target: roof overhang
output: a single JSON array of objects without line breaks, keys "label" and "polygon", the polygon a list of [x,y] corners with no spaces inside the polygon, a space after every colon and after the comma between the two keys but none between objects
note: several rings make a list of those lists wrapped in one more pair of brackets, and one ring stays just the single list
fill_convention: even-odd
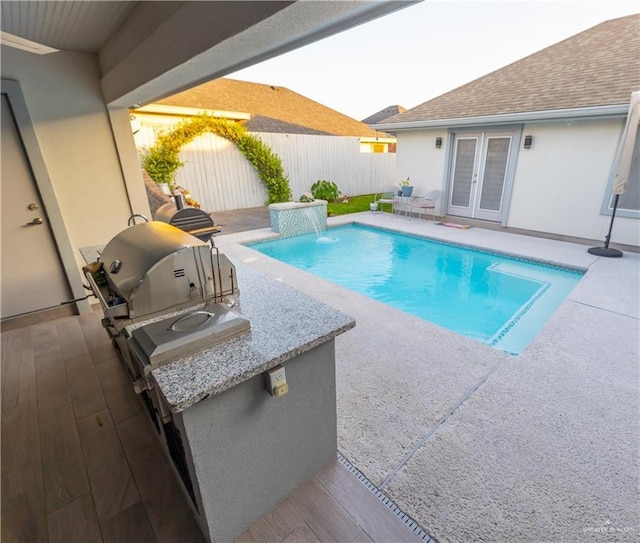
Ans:
[{"label": "roof overhang", "polygon": [[374,129],[384,131],[408,131],[413,130],[475,126],[496,126],[510,124],[530,122],[549,122],[611,118],[623,118],[628,112],[629,104],[612,105],[528,112],[469,117],[388,123],[372,125]]},{"label": "roof overhang", "polygon": [[[164,2],[139,2],[131,15],[101,49],[99,56],[103,75],[101,83],[106,103],[111,107],[135,107],[157,101],[165,97],[234,72],[416,3],[417,0],[349,0],[333,1],[311,0],[292,0],[277,2],[255,2],[255,9],[247,11],[245,2],[172,2],[171,9],[159,25],[146,25],[144,34],[140,28],[140,20],[149,20],[142,15],[164,8]],[[237,18],[226,21],[221,17],[221,7],[235,14]],[[210,27],[215,24],[219,27],[217,33]]]}]

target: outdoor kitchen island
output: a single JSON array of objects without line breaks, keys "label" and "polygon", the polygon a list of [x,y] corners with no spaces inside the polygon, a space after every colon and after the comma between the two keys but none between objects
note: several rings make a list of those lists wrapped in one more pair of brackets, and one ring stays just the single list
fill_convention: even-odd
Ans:
[{"label": "outdoor kitchen island", "polygon": [[[352,318],[256,271],[236,265],[242,315],[251,321],[251,331],[152,371],[151,376],[171,411],[171,421],[181,436],[186,465],[193,489],[190,493],[204,534],[215,542],[231,541],[298,487],[335,460],[337,448],[334,338],[356,325]],[[266,389],[264,372],[280,363],[285,368],[288,393],[280,398],[273,397]]]},{"label": "outdoor kitchen island", "polygon": [[[208,540],[218,542],[232,541],[292,492],[336,459],[337,444],[334,337],[356,326],[354,319],[286,285],[241,264],[236,264],[240,314],[250,321],[250,330],[146,371],[143,380],[136,379],[136,388],[146,405],[201,529]],[[285,370],[288,393],[276,398],[267,390],[265,372],[280,364]],[[86,261],[97,260],[101,247],[81,249]],[[150,321],[144,320],[127,326],[127,335]],[[132,368],[123,358],[124,367]]]}]

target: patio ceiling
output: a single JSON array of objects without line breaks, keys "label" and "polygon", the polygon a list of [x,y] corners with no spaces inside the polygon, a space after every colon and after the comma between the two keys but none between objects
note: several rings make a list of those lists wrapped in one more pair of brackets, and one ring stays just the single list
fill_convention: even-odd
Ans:
[{"label": "patio ceiling", "polygon": [[61,50],[95,53],[122,23],[138,2],[132,1],[106,1],[102,2],[88,1],[62,1],[58,2],[46,1],[8,1],[0,3],[0,27],[4,31],[29,40]]},{"label": "patio ceiling", "polygon": [[146,104],[292,50],[415,3],[422,0],[396,0],[374,1],[287,0],[283,1],[257,1],[163,2],[73,1],[1,2],[1,29],[5,32],[58,49],[97,54],[102,75],[101,81],[106,103],[113,107],[128,107]]}]

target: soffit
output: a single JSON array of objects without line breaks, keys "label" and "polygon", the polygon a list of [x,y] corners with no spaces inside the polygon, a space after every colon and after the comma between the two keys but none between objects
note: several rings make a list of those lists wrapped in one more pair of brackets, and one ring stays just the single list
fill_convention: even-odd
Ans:
[{"label": "soffit", "polygon": [[98,51],[101,47],[127,17],[133,8],[139,2],[133,1],[1,1],[0,6],[0,28],[5,32],[58,49],[93,53]]}]

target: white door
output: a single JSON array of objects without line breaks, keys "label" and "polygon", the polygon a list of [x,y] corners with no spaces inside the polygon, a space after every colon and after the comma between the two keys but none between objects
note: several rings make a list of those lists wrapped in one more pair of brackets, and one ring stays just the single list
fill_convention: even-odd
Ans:
[{"label": "white door", "polygon": [[447,214],[465,217],[473,217],[479,164],[479,147],[482,137],[482,133],[470,133],[463,135],[456,135],[454,141],[453,165],[452,170]]},{"label": "white door", "polygon": [[501,222],[506,216],[505,196],[508,180],[509,163],[515,132],[481,132],[456,135],[454,141],[454,152],[447,213],[451,215]]},{"label": "white door", "polygon": [[47,221],[47,217],[42,205],[7,97],[3,93],[1,109],[1,166],[0,189],[1,214],[0,223],[0,316],[4,318],[56,306],[71,298],[68,286]]}]

